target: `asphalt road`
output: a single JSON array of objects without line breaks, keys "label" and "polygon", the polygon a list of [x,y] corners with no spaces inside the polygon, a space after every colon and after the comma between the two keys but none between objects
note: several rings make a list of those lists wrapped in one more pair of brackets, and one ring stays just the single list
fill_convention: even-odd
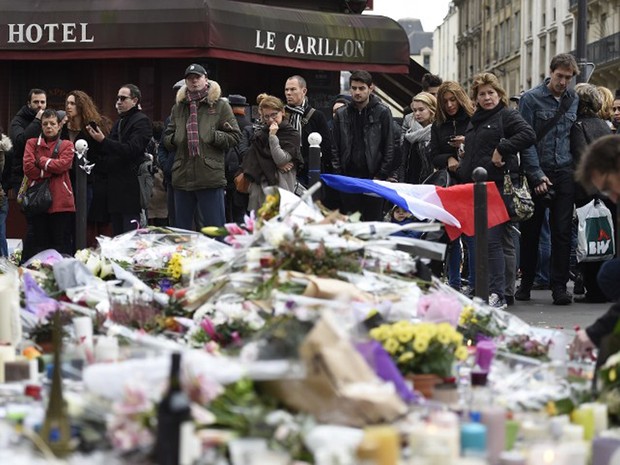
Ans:
[{"label": "asphalt road", "polygon": [[[612,303],[596,304],[573,303],[567,306],[557,306],[552,304],[551,290],[545,290],[543,291],[532,291],[530,301],[515,301],[515,305],[507,307],[507,311],[519,317],[530,325],[547,328],[561,329],[565,330],[568,334],[574,333],[574,328],[578,326],[583,328],[588,326],[600,316],[605,313]],[[569,282],[569,291],[572,291],[571,287]]]}]

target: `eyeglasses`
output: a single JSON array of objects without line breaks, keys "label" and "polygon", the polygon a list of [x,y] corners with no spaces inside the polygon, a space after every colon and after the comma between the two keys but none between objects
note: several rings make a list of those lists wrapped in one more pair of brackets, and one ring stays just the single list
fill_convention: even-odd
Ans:
[{"label": "eyeglasses", "polygon": [[275,120],[280,113],[279,111],[269,114],[263,115],[263,119],[264,121]]},{"label": "eyeglasses", "polygon": [[119,101],[123,102],[127,99],[131,99],[132,98],[131,96],[119,95],[117,97],[117,101]]}]

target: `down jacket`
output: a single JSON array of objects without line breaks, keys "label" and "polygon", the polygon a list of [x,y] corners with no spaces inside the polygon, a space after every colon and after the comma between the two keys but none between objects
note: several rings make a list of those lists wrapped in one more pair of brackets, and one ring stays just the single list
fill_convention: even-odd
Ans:
[{"label": "down jacket", "polygon": [[187,86],[182,86],[177,93],[176,102],[172,109],[169,123],[164,134],[164,146],[170,151],[176,150],[175,158],[172,167],[172,184],[174,188],[189,191],[211,188],[222,188],[226,187],[225,168],[225,156],[228,150],[238,144],[241,139],[241,133],[235,116],[229,103],[221,98],[221,89],[217,82],[208,80],[209,90],[206,97],[198,103],[199,156],[190,157],[186,127],[190,112],[190,107],[187,95]]},{"label": "down jacket", "polygon": [[[32,183],[40,183],[46,178],[50,179],[49,186],[52,197],[52,204],[47,213],[49,214],[63,212],[75,212],[75,201],[69,174],[71,169],[74,155],[74,146],[71,141],[56,139],[48,141],[40,136],[28,140],[24,151],[23,168],[24,173]],[[52,157],[56,142],[60,142],[57,157]]]}]

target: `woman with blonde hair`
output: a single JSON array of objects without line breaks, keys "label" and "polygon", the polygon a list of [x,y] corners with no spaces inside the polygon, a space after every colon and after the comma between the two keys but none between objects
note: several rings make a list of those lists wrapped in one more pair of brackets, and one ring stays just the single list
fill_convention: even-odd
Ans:
[{"label": "woman with blonde hair", "polygon": [[419,184],[430,175],[433,171],[429,147],[431,138],[431,128],[434,121],[437,110],[437,102],[435,98],[432,94],[425,92],[421,92],[413,97],[411,107],[413,111],[412,118],[417,124],[410,126],[408,130],[404,133],[404,139],[408,142],[410,149],[407,153],[403,154],[403,160],[399,169],[398,178],[406,183],[415,184]]},{"label": "woman with blonde hair", "polygon": [[[431,128],[431,138],[429,149],[431,160],[435,170],[446,170],[450,174],[452,183],[457,182],[457,171],[462,153],[461,148],[465,142],[465,132],[474,111],[473,104],[460,84],[454,81],[446,81],[439,86],[437,93],[437,110],[436,119]],[[461,257],[462,253],[460,237],[448,245],[447,270],[449,286],[461,291]],[[466,244],[469,267],[469,288],[473,290],[475,283],[474,244],[472,239],[463,235],[463,239]]]},{"label": "woman with blonde hair", "polygon": [[262,93],[257,98],[258,108],[262,123],[252,138],[251,144],[243,159],[242,166],[243,173],[250,181],[248,210],[257,210],[265,200],[264,188],[268,186],[278,186],[294,193],[295,187],[297,170],[304,164],[300,148],[300,134],[285,118],[283,102],[277,97]]},{"label": "woman with blonde hair", "polygon": [[[507,171],[512,175],[514,183],[518,183],[519,163],[517,153],[532,145],[536,139],[535,132],[516,110],[509,108],[508,99],[496,76],[491,73],[482,73],[474,76],[471,91],[472,97],[476,102],[476,110],[472,116],[465,135],[466,143],[458,174],[464,182],[472,182],[472,174],[475,168],[482,167],[487,170],[487,180],[495,182],[500,192],[503,190],[504,176]],[[515,254],[515,247],[505,222],[489,229],[488,240],[489,306],[503,309],[506,305],[507,286],[513,293],[516,269]],[[505,265],[508,257],[512,268]],[[508,295],[510,302],[514,295]]]},{"label": "woman with blonde hair", "polygon": [[614,113],[613,111],[614,95],[611,90],[606,87],[602,86],[595,86],[601,95],[602,99],[602,106],[598,114],[599,117],[606,122],[610,129],[613,130],[613,125],[612,121]]}]

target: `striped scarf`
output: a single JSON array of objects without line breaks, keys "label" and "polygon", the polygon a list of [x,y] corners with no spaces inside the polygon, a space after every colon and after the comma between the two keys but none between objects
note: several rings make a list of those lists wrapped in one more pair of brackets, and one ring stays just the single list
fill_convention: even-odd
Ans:
[{"label": "striped scarf", "polygon": [[207,96],[209,89],[208,83],[203,90],[197,91],[187,91],[190,108],[190,114],[186,125],[189,153],[190,157],[194,157],[199,156],[199,141],[198,118],[198,102]]},{"label": "striped scarf", "polygon": [[296,106],[292,106],[286,105],[285,108],[289,114],[289,122],[302,136],[302,122],[303,116],[306,111],[308,107],[308,101],[305,97],[302,105]]}]

